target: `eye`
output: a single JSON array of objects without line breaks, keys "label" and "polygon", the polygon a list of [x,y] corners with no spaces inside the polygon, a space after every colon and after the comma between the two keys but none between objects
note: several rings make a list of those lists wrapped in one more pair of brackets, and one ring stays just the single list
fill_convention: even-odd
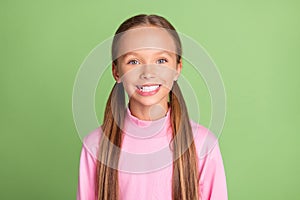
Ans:
[{"label": "eye", "polygon": [[139,61],[135,60],[131,60],[126,64],[131,64],[136,65],[134,64],[139,64]]},{"label": "eye", "polygon": [[159,64],[169,62],[165,59],[160,59],[156,62]]}]

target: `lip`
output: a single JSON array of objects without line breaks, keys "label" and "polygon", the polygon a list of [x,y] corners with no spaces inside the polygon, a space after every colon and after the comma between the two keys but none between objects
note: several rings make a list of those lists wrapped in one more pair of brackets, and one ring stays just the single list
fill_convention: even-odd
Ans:
[{"label": "lip", "polygon": [[155,83],[146,83],[148,84],[138,85],[137,86],[138,88],[142,87],[146,87],[149,86],[147,87],[152,86],[156,86],[157,85],[161,86],[163,84]]},{"label": "lip", "polygon": [[[163,84],[144,84],[142,85],[137,85],[136,88],[136,92],[141,95],[144,96],[151,96],[156,94],[160,89],[162,85]],[[158,86],[155,90],[144,92],[141,90],[140,91],[141,87],[148,87],[150,86]]]}]

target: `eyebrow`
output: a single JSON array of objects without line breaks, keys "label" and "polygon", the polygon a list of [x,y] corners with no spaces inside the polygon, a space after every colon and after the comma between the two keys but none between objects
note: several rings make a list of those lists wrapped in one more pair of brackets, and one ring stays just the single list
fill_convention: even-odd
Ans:
[{"label": "eyebrow", "polygon": [[[154,53],[155,55],[162,54],[166,54],[170,56],[171,58],[172,56],[172,54],[168,51],[163,50],[161,51],[160,51],[156,53]],[[134,55],[136,56],[140,54],[133,52],[128,52],[124,54],[121,56],[124,58],[126,58],[127,56]]]}]

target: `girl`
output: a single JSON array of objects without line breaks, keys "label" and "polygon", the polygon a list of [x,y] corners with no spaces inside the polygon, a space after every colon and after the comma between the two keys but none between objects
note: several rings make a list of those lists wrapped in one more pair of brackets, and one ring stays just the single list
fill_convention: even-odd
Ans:
[{"label": "girl", "polygon": [[[215,136],[204,127],[190,120],[188,114],[184,99],[177,83],[182,67],[182,53],[180,39],[173,26],[163,17],[156,15],[148,15],[141,14],[132,17],[123,22],[117,30],[112,43],[112,73],[116,82],[113,87],[106,105],[103,124],[94,131],[84,138],[81,154],[77,196],[77,200],[132,200],[137,199],[142,200],[146,199],[179,200],[227,200],[226,180],[221,153],[217,141],[213,149],[203,157],[199,156],[204,147],[203,141],[208,138],[216,140]],[[124,89],[126,91],[129,101],[126,106]],[[167,151],[162,151],[162,147],[166,147]]]}]

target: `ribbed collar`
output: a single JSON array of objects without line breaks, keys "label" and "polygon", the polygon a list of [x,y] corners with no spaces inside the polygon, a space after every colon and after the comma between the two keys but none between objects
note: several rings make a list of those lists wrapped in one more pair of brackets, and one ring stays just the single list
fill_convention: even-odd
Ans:
[{"label": "ribbed collar", "polygon": [[150,121],[138,119],[137,117],[133,116],[129,108],[129,106],[127,106],[126,111],[125,122],[124,126],[125,130],[125,134],[140,139],[163,137],[167,136],[168,130],[170,127],[170,112],[171,108],[169,107],[167,112],[165,116],[159,119]]}]

